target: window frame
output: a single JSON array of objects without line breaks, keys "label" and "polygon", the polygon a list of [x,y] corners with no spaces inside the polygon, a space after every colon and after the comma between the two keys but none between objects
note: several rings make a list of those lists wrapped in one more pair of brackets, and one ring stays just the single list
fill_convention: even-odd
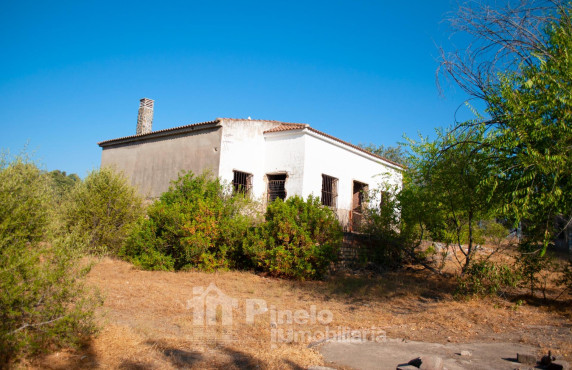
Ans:
[{"label": "window frame", "polygon": [[[233,179],[232,183],[233,187],[233,194],[241,193],[245,195],[250,195],[252,187],[252,182],[253,174],[246,172],[237,170],[233,170]],[[245,181],[239,181],[243,179]]]},{"label": "window frame", "polygon": [[338,201],[338,189],[339,179],[329,175],[323,174],[322,175],[321,202],[322,205],[329,207],[333,209],[337,209]]},{"label": "window frame", "polygon": [[[286,186],[286,182],[288,177],[287,173],[272,173],[266,174],[267,182],[267,203],[271,203],[278,198],[285,200],[287,196]],[[271,189],[272,183],[277,184],[282,183],[282,189],[277,190]]]}]

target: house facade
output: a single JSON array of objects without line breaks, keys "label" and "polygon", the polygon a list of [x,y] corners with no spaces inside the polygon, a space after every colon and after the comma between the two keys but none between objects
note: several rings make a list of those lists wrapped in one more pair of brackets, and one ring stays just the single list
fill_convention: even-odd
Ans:
[{"label": "house facade", "polygon": [[[359,218],[366,201],[374,205],[381,201],[379,190],[384,184],[401,187],[403,166],[303,124],[264,120],[220,118],[210,121],[152,132],[153,100],[141,99],[136,135],[105,141],[98,143],[102,150],[102,166],[109,166],[123,172],[142,195],[155,199],[168,189],[171,181],[177,178],[181,171],[192,171],[197,174],[207,170],[233,186],[236,191],[246,192],[253,198],[266,202],[295,195],[305,197],[312,195],[320,198],[323,204],[335,209],[342,224],[347,226]],[[368,198],[363,196],[368,192],[374,195]]]}]

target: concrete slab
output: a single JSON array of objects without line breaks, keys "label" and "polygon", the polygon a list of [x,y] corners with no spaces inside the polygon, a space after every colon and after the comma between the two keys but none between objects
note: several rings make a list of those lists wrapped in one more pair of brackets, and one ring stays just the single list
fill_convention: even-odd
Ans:
[{"label": "concrete slab", "polygon": [[[383,342],[362,342],[354,343],[330,341],[321,345],[319,349],[327,365],[346,367],[357,369],[395,370],[398,365],[404,365],[414,358],[422,356],[440,356],[443,360],[443,369],[453,370],[468,369],[497,369],[502,370],[527,369],[532,366],[516,363],[517,353],[526,353],[537,356],[538,348],[512,343],[468,343],[464,344],[454,343],[443,344],[411,341],[406,341],[399,339],[388,339]],[[461,356],[462,351],[470,351],[472,356]]]}]

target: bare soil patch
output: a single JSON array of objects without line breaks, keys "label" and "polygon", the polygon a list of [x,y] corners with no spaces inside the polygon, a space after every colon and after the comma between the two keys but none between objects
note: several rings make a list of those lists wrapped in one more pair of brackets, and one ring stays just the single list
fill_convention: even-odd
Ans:
[{"label": "bare soil patch", "polygon": [[[98,313],[102,331],[79,350],[58,352],[34,360],[29,367],[58,369],[63,368],[122,368],[131,369],[154,368],[280,368],[299,369],[314,365],[325,365],[318,350],[307,346],[317,338],[305,337],[286,343],[272,339],[272,329],[290,329],[315,333],[324,332],[325,326],[318,321],[302,325],[277,323],[269,312],[255,316],[254,324],[246,323],[246,299],[261,299],[277,310],[304,310],[309,313],[314,305],[317,311],[328,310],[332,313],[332,321],[326,325],[332,330],[355,330],[384,332],[388,337],[436,343],[497,342],[520,343],[534,346],[539,352],[551,349],[552,353],[570,362],[572,358],[572,309],[569,301],[544,305],[532,301],[519,305],[515,299],[487,299],[457,300],[452,296],[454,280],[412,268],[373,276],[348,274],[335,276],[325,281],[299,282],[268,278],[247,272],[153,272],[137,270],[129,263],[104,257],[90,272],[89,283],[99,288],[105,297],[105,303]],[[187,301],[193,298],[193,287],[206,287],[212,283],[229,296],[238,300],[238,306],[233,310],[233,326],[224,330],[219,324],[197,333]]]}]

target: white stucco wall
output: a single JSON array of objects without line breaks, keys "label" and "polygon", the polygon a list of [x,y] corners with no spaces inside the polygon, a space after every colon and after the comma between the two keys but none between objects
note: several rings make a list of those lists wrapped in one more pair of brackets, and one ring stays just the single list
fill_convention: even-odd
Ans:
[{"label": "white stucco wall", "polygon": [[255,199],[265,202],[267,195],[267,174],[285,173],[287,177],[285,185],[287,196],[299,195],[305,198],[311,195],[321,198],[322,174],[338,178],[337,191],[337,211],[340,221],[346,225],[349,221],[349,212],[352,208],[354,180],[366,184],[373,196],[369,199],[373,207],[379,204],[382,185],[401,186],[402,176],[400,167],[308,129],[263,133],[279,125],[271,121],[223,120],[222,127],[221,158],[219,168],[219,176],[224,182],[232,183],[234,170],[253,174],[251,194]]},{"label": "white stucco wall", "polygon": [[265,156],[266,160],[264,168],[265,174],[282,173],[286,172],[287,176],[285,186],[287,197],[294,195],[304,195],[304,172],[305,152],[306,148],[305,141],[305,135],[300,131],[288,131],[284,132],[278,132],[265,134]]},{"label": "white stucco wall", "polygon": [[[338,208],[351,210],[354,180],[368,185],[370,191],[381,190],[382,183],[388,183],[392,185],[401,185],[402,174],[396,167],[373,156],[308,130],[305,141],[306,149],[304,176],[304,196],[311,194],[318,196],[321,194],[322,179],[321,175],[325,174],[338,179]],[[379,192],[376,192],[371,200],[373,206],[379,203]]]},{"label": "white stucco wall", "polygon": [[267,172],[278,171],[284,169],[289,172],[289,179],[287,183],[292,191],[288,191],[288,195],[299,194],[305,198],[310,195],[321,197],[322,181],[322,174],[338,178],[337,199],[337,208],[340,221],[347,222],[352,205],[354,180],[368,185],[370,191],[374,191],[373,196],[370,200],[372,206],[378,205],[380,200],[379,193],[383,184],[402,186],[402,175],[399,167],[344,144],[331,139],[309,130],[299,130],[265,134],[267,146],[266,151],[267,163],[265,168]]},{"label": "white stucco wall", "polygon": [[249,173],[253,175],[252,182],[251,196],[258,200],[262,200],[266,192],[265,169],[265,164],[266,160],[265,153],[265,140],[263,132],[272,129],[280,124],[268,121],[225,119],[221,119],[221,124],[223,128],[222,133],[220,160],[219,171],[218,175],[225,182],[232,183],[234,170]]}]

